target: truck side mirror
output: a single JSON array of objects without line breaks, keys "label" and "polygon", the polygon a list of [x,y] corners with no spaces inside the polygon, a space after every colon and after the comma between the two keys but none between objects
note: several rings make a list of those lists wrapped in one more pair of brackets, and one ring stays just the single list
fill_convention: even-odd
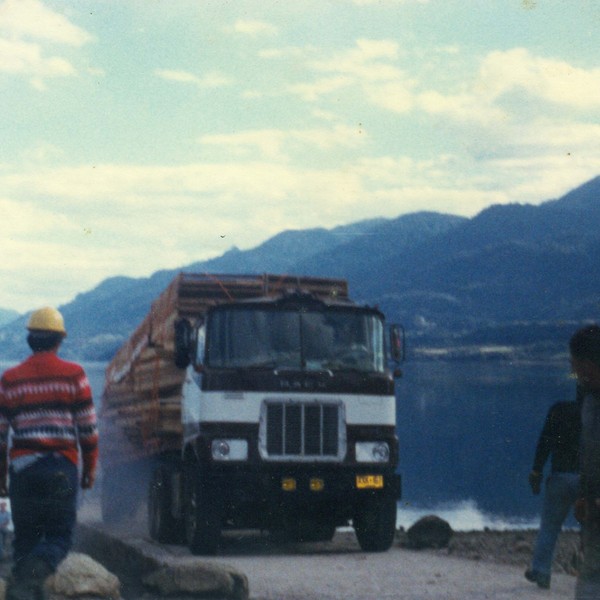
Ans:
[{"label": "truck side mirror", "polygon": [[390,344],[391,356],[394,361],[398,363],[404,360],[405,356],[404,331],[403,327],[396,324],[390,325]]},{"label": "truck side mirror", "polygon": [[191,358],[190,359],[192,346],[191,348],[192,327],[190,323],[187,319],[180,319],[175,322],[175,356],[174,361],[176,366],[181,369],[185,369],[190,364]]}]

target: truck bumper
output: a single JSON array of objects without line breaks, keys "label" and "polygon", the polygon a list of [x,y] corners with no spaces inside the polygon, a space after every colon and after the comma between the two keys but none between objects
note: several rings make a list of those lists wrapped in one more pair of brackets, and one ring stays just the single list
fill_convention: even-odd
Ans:
[{"label": "truck bumper", "polygon": [[305,517],[334,523],[339,526],[347,523],[367,499],[384,495],[398,500],[401,496],[401,476],[390,470],[362,468],[347,469],[320,467],[300,466],[292,467],[280,465],[266,470],[254,471],[245,467],[234,467],[207,471],[202,474],[202,480],[221,500],[226,516],[232,524],[242,527],[270,528],[278,522]]}]

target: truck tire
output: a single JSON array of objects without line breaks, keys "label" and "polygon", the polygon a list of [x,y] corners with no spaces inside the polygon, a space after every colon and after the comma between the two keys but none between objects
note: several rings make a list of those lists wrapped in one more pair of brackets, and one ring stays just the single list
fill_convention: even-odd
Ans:
[{"label": "truck tire", "polygon": [[221,517],[218,501],[204,483],[200,480],[197,470],[194,465],[189,465],[185,474],[184,525],[186,541],[191,553],[195,555],[215,555],[218,550],[221,534]]},{"label": "truck tire", "polygon": [[172,469],[166,465],[158,465],[154,471],[150,483],[148,493],[148,524],[150,537],[160,543],[168,544],[177,543],[180,539],[180,523],[177,519],[173,517],[171,508],[172,498]]},{"label": "truck tire", "polygon": [[391,546],[395,537],[397,505],[395,497],[388,495],[382,496],[372,496],[366,499],[357,509],[353,522],[356,536],[361,549],[366,552],[386,552]]}]

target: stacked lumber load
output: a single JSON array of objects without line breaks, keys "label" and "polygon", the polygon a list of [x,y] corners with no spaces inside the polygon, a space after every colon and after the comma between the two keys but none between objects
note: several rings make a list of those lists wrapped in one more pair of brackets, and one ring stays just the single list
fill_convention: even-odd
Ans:
[{"label": "stacked lumber load", "polygon": [[348,299],[348,289],[346,280],[282,275],[223,275],[180,273],[152,305],[150,312],[117,353],[107,368],[101,414],[103,427],[104,455],[108,454],[110,463],[181,448],[182,427],[181,422],[181,394],[186,370],[175,367],[175,323],[181,319],[188,319],[192,324],[212,306],[237,300],[282,295],[289,292],[300,291],[310,293],[323,300],[343,301]]}]

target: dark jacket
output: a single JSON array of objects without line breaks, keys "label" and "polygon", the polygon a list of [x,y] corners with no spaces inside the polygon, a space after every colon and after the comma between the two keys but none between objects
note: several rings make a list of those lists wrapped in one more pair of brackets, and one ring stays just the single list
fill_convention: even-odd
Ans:
[{"label": "dark jacket", "polygon": [[548,458],[551,457],[551,472],[579,472],[581,424],[581,403],[573,401],[555,403],[549,410],[541,433],[538,440],[533,465],[533,471],[541,473]]}]

